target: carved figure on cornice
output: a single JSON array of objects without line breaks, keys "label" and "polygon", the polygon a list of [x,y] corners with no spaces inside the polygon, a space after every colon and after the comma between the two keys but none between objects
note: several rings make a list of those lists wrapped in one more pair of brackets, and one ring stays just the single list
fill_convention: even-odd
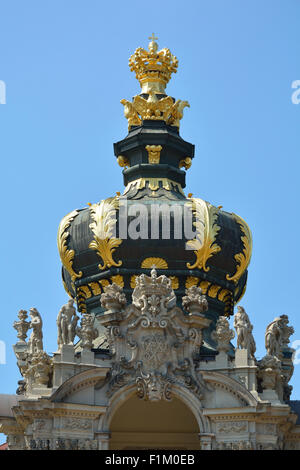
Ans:
[{"label": "carved figure on cornice", "polygon": [[249,351],[250,356],[254,357],[256,349],[256,344],[252,333],[253,327],[245,310],[242,306],[238,306],[238,311],[234,317],[234,327],[236,331],[237,335],[237,348],[246,349]]},{"label": "carved figure on cornice", "polygon": [[72,345],[74,341],[76,335],[76,331],[77,325],[79,318],[76,313],[76,309],[74,307],[74,300],[70,298],[66,305],[62,306],[58,314],[57,320],[58,334],[58,341],[57,339],[59,350],[63,344],[67,344]]},{"label": "carved figure on cornice", "polygon": [[227,352],[230,348],[230,343],[231,339],[233,339],[235,335],[234,331],[231,329],[228,321],[226,317],[222,316],[218,318],[216,325],[216,329],[211,335],[214,340],[217,341],[217,349],[220,353],[222,351]]},{"label": "carved figure on cornice", "polygon": [[97,338],[98,334],[98,330],[94,327],[94,318],[92,315],[88,314],[83,314],[81,321],[81,327],[77,328],[76,332],[79,337],[81,340],[81,346],[83,350],[88,350],[90,351],[93,345],[93,341]]},{"label": "carved figure on cornice", "polygon": [[282,315],[280,316],[281,322],[280,320],[281,338],[280,337],[281,344],[281,348],[288,348],[288,344],[290,343],[290,337],[293,333],[294,335],[294,329],[292,326],[288,326],[289,320],[287,315]]},{"label": "carved figure on cornice", "polygon": [[30,315],[31,319],[30,323],[30,327],[32,330],[32,332],[28,342],[28,349],[29,353],[35,353],[43,350],[43,342],[42,323],[42,319],[40,314],[36,308],[30,308]]},{"label": "carved figure on cornice", "polygon": [[208,310],[208,303],[206,298],[202,293],[202,289],[194,285],[189,288],[187,288],[185,292],[186,294],[187,295],[182,298],[182,305],[185,310],[190,313],[198,312],[202,313]]},{"label": "carved figure on cornice", "polygon": [[294,328],[287,326],[289,320],[288,319],[287,315],[282,315],[274,319],[267,327],[265,335],[265,345],[268,355],[275,356],[280,358],[282,355],[282,349],[287,347],[289,342],[289,338],[294,332]]}]

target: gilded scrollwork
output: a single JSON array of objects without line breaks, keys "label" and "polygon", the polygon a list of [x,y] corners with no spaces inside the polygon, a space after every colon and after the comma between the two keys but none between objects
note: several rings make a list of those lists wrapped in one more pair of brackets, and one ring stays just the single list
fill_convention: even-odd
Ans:
[{"label": "gilded scrollwork", "polygon": [[82,272],[76,273],[73,268],[73,262],[75,254],[75,251],[71,249],[68,249],[67,240],[70,234],[67,230],[74,219],[79,213],[76,209],[65,216],[62,220],[59,226],[57,240],[58,249],[59,253],[62,263],[70,275],[71,276],[72,284],[78,278],[82,277]]},{"label": "gilded scrollwork", "polygon": [[148,153],[148,162],[151,164],[159,164],[160,162],[160,155],[162,148],[162,146],[160,145],[148,145],[145,147]]},{"label": "gilded scrollwork", "polygon": [[198,198],[192,198],[190,204],[196,220],[193,224],[196,229],[196,236],[194,239],[187,241],[187,245],[194,250],[196,257],[195,264],[187,263],[187,267],[190,269],[202,269],[207,272],[210,268],[206,264],[209,258],[210,258],[221,250],[221,248],[216,242],[216,237],[220,229],[217,223],[219,209],[204,201]]},{"label": "gilded scrollwork", "polygon": [[125,99],[120,101],[124,106],[124,114],[128,121],[128,127],[130,131],[131,126],[137,125],[141,125],[142,121],[147,120],[161,120],[166,122],[166,124],[180,128],[180,121],[183,116],[183,109],[190,106],[187,101],[177,100],[175,104],[170,96],[159,99],[154,91],[150,91],[147,100],[139,95],[135,96],[132,103]]},{"label": "gilded scrollwork", "polygon": [[130,163],[128,158],[121,155],[120,154],[117,158],[117,163],[118,163],[120,167],[124,167],[125,168],[131,165],[130,164]]},{"label": "gilded scrollwork", "polygon": [[94,235],[94,240],[89,244],[89,248],[95,250],[100,258],[102,259],[103,263],[98,265],[100,270],[114,266],[120,267],[123,264],[121,260],[117,262],[113,259],[113,253],[122,242],[122,240],[115,237],[113,232],[116,222],[115,214],[119,206],[118,198],[114,197],[102,201],[98,204],[92,205],[90,209],[93,222],[89,225]]},{"label": "gilded scrollwork", "polygon": [[243,251],[235,255],[234,257],[237,263],[236,272],[232,275],[227,274],[226,276],[227,280],[237,283],[242,275],[246,270],[250,262],[252,251],[252,239],[251,232],[247,224],[239,215],[233,214],[236,221],[239,225],[243,234],[241,238],[243,245]]},{"label": "gilded scrollwork", "polygon": [[125,189],[123,194],[126,195],[133,187],[137,190],[141,190],[148,187],[151,191],[156,191],[162,188],[168,191],[176,191],[184,196],[183,190],[180,184],[167,178],[154,178],[151,177],[147,178],[140,178],[136,180],[129,182]]},{"label": "gilded scrollwork", "polygon": [[192,159],[189,157],[187,157],[185,158],[181,160],[180,160],[179,164],[179,168],[185,167],[184,168],[187,170],[191,167],[192,163]]}]

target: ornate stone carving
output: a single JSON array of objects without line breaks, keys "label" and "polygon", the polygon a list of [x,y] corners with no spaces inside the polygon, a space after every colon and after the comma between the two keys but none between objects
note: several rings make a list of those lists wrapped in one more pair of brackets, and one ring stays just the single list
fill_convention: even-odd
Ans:
[{"label": "ornate stone carving", "polygon": [[216,442],[216,450],[252,450],[254,449],[253,444],[249,441],[244,441],[240,440],[242,441],[224,442],[225,441]]},{"label": "ornate stone carving", "polygon": [[104,288],[104,292],[101,296],[100,302],[102,307],[106,310],[112,312],[117,312],[121,310],[126,304],[126,299],[125,295],[121,286],[114,283],[105,287]]},{"label": "ornate stone carving", "polygon": [[90,430],[92,427],[92,421],[90,420],[85,419],[69,418],[65,418],[63,422],[63,427],[64,429],[75,430]]},{"label": "ornate stone carving", "polygon": [[166,380],[161,374],[156,374],[152,372],[146,375],[141,372],[141,376],[137,377],[136,381],[137,387],[137,394],[139,398],[144,399],[148,399],[151,401],[158,401],[162,399],[169,401],[171,398],[171,385],[170,381]]},{"label": "ornate stone carving", "polygon": [[226,317],[222,316],[220,316],[216,324],[216,330],[212,333],[212,337],[216,342],[217,340],[217,349],[219,352],[224,351],[222,352],[227,352],[230,348],[230,343],[231,339],[233,339],[235,335],[234,331],[231,329],[228,321]]},{"label": "ornate stone carving", "polygon": [[94,439],[95,440],[89,439],[79,439],[78,442],[78,450],[97,450],[98,446],[98,441]]},{"label": "ornate stone carving", "polygon": [[21,343],[26,344],[27,332],[30,327],[30,322],[26,321],[28,317],[27,312],[26,310],[20,310],[18,314],[19,321],[15,321],[13,325],[13,326],[17,331],[17,338],[19,339],[18,343]]},{"label": "ornate stone carving", "polygon": [[[50,442],[51,449],[56,450],[97,450],[98,448],[98,442],[97,440],[89,439],[79,439],[61,438],[53,439],[52,446]],[[36,440],[31,440],[34,444],[36,446]],[[37,449],[35,446],[34,449]]]},{"label": "ornate stone carving", "polygon": [[98,334],[98,330],[94,327],[94,317],[89,314],[83,314],[81,321],[81,327],[77,328],[76,332],[79,337],[81,340],[81,346],[83,350],[88,350],[90,351],[93,345],[93,340],[97,338]]},{"label": "ornate stone carving", "polygon": [[69,299],[68,303],[61,308],[58,314],[57,320],[58,334],[58,341],[57,339],[59,350],[63,344],[73,345],[74,340],[76,333],[77,323],[79,319],[76,313],[76,309],[73,307],[74,303],[73,299]]},{"label": "ornate stone carving", "polygon": [[182,305],[185,310],[190,313],[201,313],[207,311],[208,307],[208,303],[206,298],[203,294],[202,296],[202,289],[194,285],[185,290],[186,294],[187,295],[182,298]]},{"label": "ornate stone carving", "polygon": [[229,433],[233,433],[246,432],[248,429],[248,425],[246,421],[240,421],[238,422],[227,422],[217,423],[216,429],[218,433],[224,433],[228,434]]},{"label": "ornate stone carving", "polygon": [[252,334],[253,326],[250,321],[248,316],[243,307],[238,306],[238,311],[234,317],[234,327],[236,331],[237,337],[237,348],[243,349],[247,349],[251,357],[255,357],[254,356],[256,349],[256,344],[254,338]]},{"label": "ornate stone carving", "polygon": [[185,315],[181,309],[176,306],[176,297],[172,288],[171,280],[165,276],[157,276],[156,270],[152,269],[150,277],[144,274],[136,277],[136,284],[132,296],[132,304],[121,310],[118,317],[110,315],[109,311],[99,318],[100,322],[108,328],[113,359],[111,372],[108,385],[108,394],[112,395],[115,391],[127,384],[135,384],[137,388],[137,394],[140,398],[151,400],[170,399],[173,384],[181,385],[188,388],[200,397],[206,386],[203,381],[200,373],[195,370],[194,360],[199,352],[202,341],[202,329],[208,326],[210,321],[200,314],[207,305],[205,299],[200,290],[188,292],[185,304],[189,311],[189,315]]},{"label": "ornate stone carving", "polygon": [[281,362],[276,356],[266,355],[259,362],[259,370],[258,375],[262,381],[262,389],[268,389],[272,390],[276,389],[276,387],[281,376]]},{"label": "ornate stone carving", "polygon": [[42,419],[36,419],[34,422],[33,427],[34,431],[40,431],[45,429],[46,425],[46,420]]},{"label": "ornate stone carving", "polygon": [[[14,328],[17,328],[19,341],[14,345],[14,350],[17,358],[17,362],[21,373],[25,380],[18,381],[19,386],[16,392],[19,395],[24,394],[34,388],[48,387],[51,382],[52,374],[52,360],[43,349],[42,319],[40,314],[35,308],[31,308],[30,311],[31,322],[26,322],[27,313],[24,309],[19,312],[19,317],[20,321],[14,323]],[[26,332],[30,327],[32,330],[28,343],[26,343]]]},{"label": "ornate stone carving", "polygon": [[24,373],[26,380],[31,388],[36,387],[38,388],[43,387],[48,387],[52,370],[52,364],[51,359],[45,351],[38,351],[31,355],[28,359],[28,366]]}]

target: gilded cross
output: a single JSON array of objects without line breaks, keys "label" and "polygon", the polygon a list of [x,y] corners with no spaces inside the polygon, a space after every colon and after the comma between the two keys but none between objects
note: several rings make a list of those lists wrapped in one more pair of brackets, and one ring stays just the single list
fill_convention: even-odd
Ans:
[{"label": "gilded cross", "polygon": [[156,38],[153,32],[152,35],[152,36],[147,39],[154,41],[159,39],[157,37]]}]

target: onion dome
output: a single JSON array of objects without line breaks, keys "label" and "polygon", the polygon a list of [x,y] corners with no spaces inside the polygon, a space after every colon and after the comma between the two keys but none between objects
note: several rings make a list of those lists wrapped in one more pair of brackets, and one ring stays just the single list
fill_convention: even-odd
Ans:
[{"label": "onion dome", "polygon": [[[118,164],[122,167],[125,188],[123,192],[82,209],[74,210],[62,219],[58,233],[58,247],[63,266],[62,271],[63,283],[69,295],[75,299],[80,311],[101,315],[100,296],[105,286],[114,282],[123,288],[129,299],[135,285],[135,278],[142,273],[149,275],[154,265],[159,275],[164,274],[171,278],[173,288],[179,303],[185,294],[185,289],[194,286],[199,286],[207,297],[208,309],[205,315],[212,320],[210,329],[214,329],[219,315],[231,316],[234,305],[241,297],[246,289],[247,271],[251,256],[252,244],[250,229],[244,220],[235,214],[224,211],[199,198],[194,198],[184,193],[186,172],[191,166],[194,155],[194,145],[182,139],[179,133],[180,121],[183,116],[183,109],[190,106],[187,101],[176,100],[166,94],[165,88],[173,73],[177,71],[178,59],[167,49],[158,50],[157,44],[152,36],[148,50],[139,47],[129,60],[130,69],[135,72],[141,86],[141,93],[135,96],[132,101],[121,100],[128,123],[128,135],[122,140],[114,144],[114,153]],[[206,352],[216,349],[208,331],[205,341]]]}]

